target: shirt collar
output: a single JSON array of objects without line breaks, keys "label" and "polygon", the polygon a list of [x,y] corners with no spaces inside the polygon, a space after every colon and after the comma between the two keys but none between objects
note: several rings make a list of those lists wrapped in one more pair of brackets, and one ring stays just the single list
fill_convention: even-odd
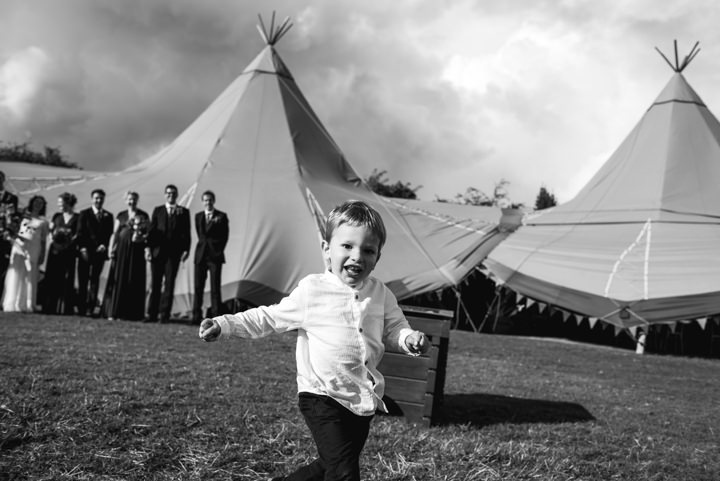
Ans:
[{"label": "shirt collar", "polygon": [[174,204],[172,205],[168,203],[165,204],[166,210],[175,209],[177,209],[179,207],[178,204]]},{"label": "shirt collar", "polygon": [[94,214],[97,215],[98,215],[98,213],[102,212],[102,211],[98,209],[94,206],[91,206]]},{"label": "shirt collar", "polygon": [[356,289],[346,284],[337,276],[328,269],[324,273],[324,277],[334,284],[354,292],[358,292],[368,285],[368,279],[365,279]]}]

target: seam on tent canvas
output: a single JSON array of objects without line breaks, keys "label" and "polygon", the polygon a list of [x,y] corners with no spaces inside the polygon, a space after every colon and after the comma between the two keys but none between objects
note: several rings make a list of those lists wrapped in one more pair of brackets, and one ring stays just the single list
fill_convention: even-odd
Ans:
[{"label": "seam on tent canvas", "polygon": [[676,103],[693,104],[701,107],[708,108],[705,104],[701,102],[684,100],[678,99],[673,99],[669,100],[663,101],[653,103],[648,109],[648,111],[654,107],[654,106],[672,103]]},{"label": "seam on tent canvas", "polygon": [[605,287],[604,294],[605,297],[610,297],[609,292],[620,265],[624,260],[624,259],[639,243],[646,234],[647,233],[646,248],[644,258],[644,271],[643,275],[644,279],[644,299],[647,299],[647,281],[648,261],[650,237],[650,228],[652,220],[648,219],[643,226],[635,240],[624,250],[614,264]]},{"label": "seam on tent canvas", "polygon": [[318,242],[321,247],[325,236],[325,230],[324,221],[326,216],[322,208],[308,186],[303,183],[305,198],[307,204],[312,216],[315,221],[318,232]]},{"label": "seam on tent canvas", "polygon": [[[306,108],[306,103],[304,98],[299,98],[295,93],[293,88],[288,87],[284,90],[290,94],[297,104],[312,121],[316,127],[320,130],[326,139],[338,152],[342,153],[342,151],[331,136],[329,134],[323,124],[319,120],[312,109]],[[287,80],[287,78],[279,76],[279,78]],[[295,83],[291,77],[289,80]],[[345,158],[343,153],[342,157]]]},{"label": "seam on tent canvas", "polygon": [[269,70],[253,69],[255,70],[250,70],[243,72],[246,73],[262,74],[269,75],[273,75],[287,79],[291,80],[295,80],[289,75],[278,72],[268,71]]},{"label": "seam on tent canvas", "polygon": [[652,221],[648,218],[647,231],[647,237],[645,249],[645,253],[643,275],[643,301],[648,299],[649,259],[652,237]]},{"label": "seam on tent canvas", "polygon": [[[255,172],[258,159],[259,141],[261,128],[260,127],[260,121],[258,121],[255,134],[255,141],[252,147],[253,148],[252,161],[250,166],[249,179],[255,179]],[[253,212],[254,205],[253,207],[252,201],[255,188],[255,182],[250,182],[245,203],[247,212]],[[263,113],[265,109],[265,82],[258,82],[260,89],[260,94],[261,100],[260,105],[260,109],[258,117],[259,120],[263,118]],[[245,224],[242,232],[251,232],[250,225],[251,216],[247,215],[245,217]],[[246,242],[241,243],[246,246],[245,251],[240,253],[240,259],[248,259],[247,252],[248,247]]]}]

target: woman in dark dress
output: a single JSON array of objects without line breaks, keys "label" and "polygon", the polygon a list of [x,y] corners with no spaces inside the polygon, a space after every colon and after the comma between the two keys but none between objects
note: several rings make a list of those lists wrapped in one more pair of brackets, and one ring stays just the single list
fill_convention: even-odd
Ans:
[{"label": "woman in dark dress", "polygon": [[66,192],[58,196],[58,203],[59,211],[52,217],[50,225],[51,239],[42,287],[44,294],[42,298],[42,312],[49,314],[61,314],[70,315],[74,314],[75,302],[75,279],[77,252],[76,244],[78,221],[79,216],[73,211],[78,198],[74,194]]},{"label": "woman in dark dress", "polygon": [[137,192],[129,191],[126,195],[126,202],[129,208],[117,214],[113,237],[110,243],[110,250],[111,264],[103,301],[103,314],[109,319],[142,320],[145,312],[146,284],[146,261],[144,251],[146,245],[147,231],[149,224],[148,214],[137,207],[139,196]]}]

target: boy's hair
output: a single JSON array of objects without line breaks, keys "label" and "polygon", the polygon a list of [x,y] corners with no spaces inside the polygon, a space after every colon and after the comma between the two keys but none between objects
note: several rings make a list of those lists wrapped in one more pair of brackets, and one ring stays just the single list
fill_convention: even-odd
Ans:
[{"label": "boy's hair", "polygon": [[387,235],[383,220],[379,213],[373,208],[364,202],[352,200],[347,201],[333,209],[328,216],[326,222],[324,240],[329,243],[334,231],[343,224],[347,224],[353,226],[363,226],[369,228],[378,239],[379,243],[379,248],[382,248],[386,240]]},{"label": "boy's hair", "polygon": [[205,196],[210,196],[214,202],[216,200],[215,193],[211,190],[207,190],[202,194],[201,199]]},{"label": "boy's hair", "polygon": [[95,194],[100,194],[103,198],[106,197],[106,194],[104,190],[99,188],[97,188],[91,191],[91,197],[95,196]]}]

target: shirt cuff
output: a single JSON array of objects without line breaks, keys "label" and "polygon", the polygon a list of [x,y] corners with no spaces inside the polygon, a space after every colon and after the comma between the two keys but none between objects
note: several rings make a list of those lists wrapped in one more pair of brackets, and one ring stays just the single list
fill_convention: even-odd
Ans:
[{"label": "shirt cuff", "polygon": [[416,330],[409,328],[403,328],[400,332],[398,340],[401,348],[405,353],[410,355],[416,357],[420,356],[420,354],[411,351],[407,346],[406,341],[407,337]]},{"label": "shirt cuff", "polygon": [[220,335],[217,339],[229,339],[232,335],[232,326],[228,321],[225,315],[220,316],[215,318],[218,323],[221,329]]}]

